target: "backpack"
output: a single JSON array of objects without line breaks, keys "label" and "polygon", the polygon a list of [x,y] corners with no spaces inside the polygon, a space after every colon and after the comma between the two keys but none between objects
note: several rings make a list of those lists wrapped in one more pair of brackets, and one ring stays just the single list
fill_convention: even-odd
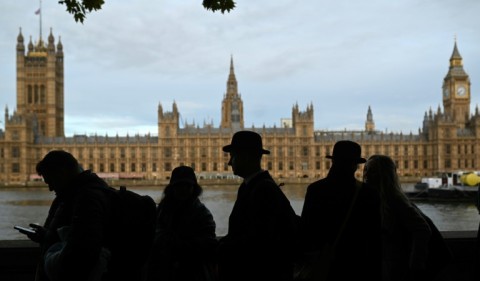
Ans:
[{"label": "backpack", "polygon": [[110,241],[110,248],[112,256],[111,265],[114,272],[118,274],[113,280],[138,280],[139,276],[147,261],[154,241],[156,210],[156,205],[153,199],[147,195],[141,195],[129,190],[125,186],[121,186],[117,189],[110,187],[113,199],[114,205],[112,224],[113,228]]}]

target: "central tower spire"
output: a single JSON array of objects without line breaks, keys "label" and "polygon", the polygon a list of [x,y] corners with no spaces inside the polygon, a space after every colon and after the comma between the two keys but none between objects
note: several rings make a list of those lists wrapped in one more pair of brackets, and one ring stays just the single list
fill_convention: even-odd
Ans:
[{"label": "central tower spire", "polygon": [[367,116],[365,124],[365,131],[368,133],[373,133],[375,130],[375,123],[374,123],[372,111],[370,105],[368,107]]},{"label": "central tower spire", "polygon": [[231,128],[235,130],[241,129],[244,127],[243,114],[243,102],[238,92],[238,86],[234,71],[233,57],[232,55],[230,62],[230,70],[229,75],[227,81],[227,90],[224,96],[222,103],[222,117],[220,127],[223,128]]},{"label": "central tower spire", "polygon": [[238,86],[234,71],[233,56],[231,56],[230,65],[230,70],[227,82],[227,96],[238,96]]}]

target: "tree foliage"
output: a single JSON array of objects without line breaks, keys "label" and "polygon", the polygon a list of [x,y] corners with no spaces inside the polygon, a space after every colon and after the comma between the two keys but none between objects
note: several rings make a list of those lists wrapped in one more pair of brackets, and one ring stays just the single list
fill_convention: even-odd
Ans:
[{"label": "tree foliage", "polygon": [[203,0],[203,4],[204,8],[208,10],[212,10],[212,12],[219,11],[223,12],[221,13],[229,12],[235,8],[235,2],[232,0]]},{"label": "tree foliage", "polygon": [[72,14],[76,22],[81,22],[82,24],[85,18],[86,18],[86,14],[90,12],[99,10],[101,9],[103,4],[104,4],[104,0],[59,0],[59,4],[64,4],[68,13]]},{"label": "tree foliage", "polygon": [[[88,13],[102,9],[102,5],[104,4],[104,0],[59,0],[59,4],[65,5],[68,13],[72,14],[76,22],[80,22],[83,23]],[[235,8],[235,4],[234,0],[203,0],[202,4],[205,9],[214,12],[219,11],[222,13],[229,12]],[[116,1],[112,0],[110,1]],[[175,1],[181,1],[177,0]]]}]

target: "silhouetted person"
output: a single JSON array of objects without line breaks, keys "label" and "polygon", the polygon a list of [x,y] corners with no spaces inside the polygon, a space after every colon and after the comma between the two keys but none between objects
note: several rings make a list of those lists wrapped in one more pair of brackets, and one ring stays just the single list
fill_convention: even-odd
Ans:
[{"label": "silhouetted person", "polygon": [[215,274],[215,256],[217,245],[215,230],[216,226],[212,214],[199,199],[203,189],[197,182],[193,169],[186,166],[179,166],[172,171],[170,182],[165,188],[161,202],[158,204],[155,241],[148,267],[148,281],[207,281],[214,280]]},{"label": "silhouetted person", "polygon": [[[326,178],[316,181],[308,186],[301,217],[301,236],[300,240],[301,248],[309,258],[313,258],[332,245],[339,236],[331,264],[328,272],[328,280],[381,280],[381,245],[380,234],[381,226],[378,193],[366,184],[359,183],[354,176],[359,164],[366,161],[361,155],[361,147],[355,142],[343,140],[337,142],[334,146],[332,156],[326,156],[332,160],[332,165]],[[355,201],[347,221],[346,218],[354,197]],[[346,224],[340,236],[339,233],[345,220]]]},{"label": "silhouetted person", "polygon": [[112,223],[112,218],[114,211],[114,202],[110,194],[107,183],[89,170],[83,170],[77,161],[70,153],[60,150],[55,150],[49,152],[36,166],[37,173],[42,176],[51,191],[55,192],[56,196],[52,203],[44,227],[32,225],[38,232],[33,235],[29,235],[30,239],[40,243],[42,256],[37,271],[36,280],[49,280],[53,281],[76,280],[125,280],[134,281],[133,275],[140,277],[140,268],[117,267],[111,262],[116,256],[110,256],[109,247],[111,243],[110,239],[116,236],[121,229],[117,229]]},{"label": "silhouetted person", "polygon": [[229,218],[228,234],[220,240],[219,253],[219,272],[221,281],[242,280],[260,280],[264,281],[273,280],[277,281],[292,280],[293,276],[292,250],[295,231],[295,222],[296,216],[289,201],[267,171],[261,169],[261,159],[263,154],[267,154],[271,152],[262,148],[262,140],[260,135],[251,131],[239,131],[233,135],[231,144],[223,147],[223,151],[228,152],[230,156],[229,164],[232,168],[234,174],[244,179],[238,190],[237,198]]},{"label": "silhouetted person", "polygon": [[[44,257],[44,266],[45,272],[49,280],[60,280],[62,272],[63,260],[62,256],[64,249],[67,244],[68,238],[71,232],[71,226],[64,226],[57,229],[57,233],[60,239],[60,242],[57,242],[50,246],[47,250]],[[108,268],[108,264],[111,258],[111,251],[103,246],[99,254],[99,257],[96,263],[87,279],[89,281],[101,281],[103,274],[107,272]]]},{"label": "silhouetted person", "polygon": [[364,167],[364,181],[373,187],[379,192],[381,201],[382,231],[382,248],[383,280],[387,281],[428,280],[426,275],[428,252],[428,243],[431,236],[431,231],[429,225],[422,215],[406,196],[403,191],[397,174],[395,164],[390,157],[382,155],[374,155],[369,158]]}]

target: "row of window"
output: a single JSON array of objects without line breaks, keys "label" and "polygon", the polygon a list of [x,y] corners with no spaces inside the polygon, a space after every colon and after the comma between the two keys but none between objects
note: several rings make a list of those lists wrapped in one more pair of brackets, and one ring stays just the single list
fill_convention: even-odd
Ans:
[{"label": "row of window", "polygon": [[[126,158],[128,154],[132,158],[138,158],[136,157],[147,158],[148,153],[152,159],[156,158],[161,148],[153,148],[149,149],[145,147],[135,148],[115,148],[73,148],[70,152],[80,159],[86,159],[84,158],[94,159],[97,152],[98,158],[103,159],[107,156],[111,159],[117,158],[117,151],[121,159]],[[432,152],[429,153],[427,145],[418,146],[402,145],[363,145],[363,155],[382,154],[395,156],[408,155],[431,155]],[[198,152],[200,157],[216,157],[220,154],[224,154],[225,158],[229,156],[222,151],[221,147],[178,147],[177,149],[170,147],[164,147],[162,152],[163,158],[169,158],[173,157],[180,158],[185,158],[187,154],[191,159],[196,157]],[[271,150],[272,154],[278,157],[294,157],[299,149],[300,156],[310,157],[310,146],[302,146],[298,148],[295,146],[267,148]],[[331,152],[331,145],[321,146],[317,145],[313,147],[313,156],[329,155]],[[474,154],[475,149],[475,145],[457,145],[457,154]],[[20,149],[17,147],[12,147],[12,157],[16,158],[20,157]],[[445,154],[453,154],[452,145],[446,144],[444,147]],[[12,131],[12,140],[18,140],[19,136],[17,131]],[[40,127],[44,127],[44,122],[41,122]],[[404,153],[399,153],[402,147]],[[3,157],[3,148],[1,152],[1,157]]]},{"label": "row of window", "polygon": [[[191,158],[196,158],[197,149],[193,147],[191,148],[178,148],[176,155],[173,148],[168,147],[163,149],[163,158],[185,158],[187,154]],[[278,147],[272,151],[278,157],[282,157],[286,156],[291,157],[295,156],[296,148],[291,146],[286,149],[286,155],[283,147]],[[85,155],[84,151],[88,151],[88,159],[95,159],[94,150],[78,148],[72,152],[80,159],[85,159]],[[457,145],[458,154],[463,154],[474,153],[474,145],[469,146],[467,145]],[[142,158],[147,158],[147,148],[140,149],[140,155],[137,154],[137,149],[130,149],[130,158],[136,158],[139,156]],[[219,153],[222,153],[224,157],[228,157],[228,154],[223,152],[220,147],[217,149],[210,149],[212,153],[211,157],[215,158],[218,157]],[[20,148],[15,146],[11,148],[11,158],[20,158]],[[207,158],[209,149],[204,147],[199,149],[200,157]],[[120,159],[127,158],[127,148],[119,148],[119,153]],[[301,156],[308,157],[309,155],[309,147],[301,147]],[[373,154],[382,154],[389,155],[389,147],[385,145],[383,151],[378,150]],[[109,150],[109,158],[113,159],[117,158],[116,149],[114,148]],[[98,158],[101,159],[105,158],[104,148],[100,148],[98,154]],[[450,145],[445,145],[445,154],[449,155],[452,153]],[[157,158],[157,150],[153,148],[150,152],[151,158]],[[319,146],[315,146],[315,156],[320,156],[320,150]],[[393,156],[398,156],[398,146],[394,146],[394,152]],[[4,158],[4,150],[3,147],[0,151],[0,157]],[[368,147],[363,155],[370,155]],[[413,155],[419,155],[415,146]],[[328,145],[325,150],[325,155],[328,155]],[[409,155],[408,150],[404,155]]]},{"label": "row of window", "polygon": [[[399,161],[395,160],[395,164],[397,168],[402,170],[415,169],[427,169],[429,168],[427,160],[420,161],[418,160],[408,161],[410,160]],[[475,168],[475,159],[458,159],[457,167],[471,168]],[[274,167],[273,161],[267,161],[267,170],[273,170],[275,168],[279,171],[285,171],[285,166],[283,161],[278,161],[276,167]],[[321,162],[322,163],[325,170],[330,169],[331,160],[326,160],[324,161],[315,161],[315,170],[321,170],[322,168]],[[172,171],[172,163],[168,162],[164,162],[164,171],[168,172]],[[200,165],[200,171],[204,172],[209,171],[207,162],[202,162]],[[308,162],[303,162],[299,164],[299,169],[305,171],[309,169]],[[287,164],[287,169],[291,171],[295,170],[295,162],[290,160]],[[216,162],[212,163],[211,171],[220,171],[220,165]],[[137,163],[131,163],[129,172],[137,172]],[[139,172],[147,172],[147,163],[141,163]],[[450,159],[445,159],[445,168],[452,168],[451,161]],[[99,163],[99,172],[106,172],[104,163]],[[127,172],[125,163],[120,163],[120,172]],[[116,172],[115,166],[114,162],[109,164],[110,169],[109,172]],[[223,162],[223,171],[228,171],[228,162]],[[152,163],[152,172],[157,172],[157,163]],[[94,170],[94,164],[88,164],[89,169]],[[195,169],[195,163],[189,163],[190,166]],[[178,165],[186,165],[183,162]]]},{"label": "row of window", "polygon": [[[457,145],[457,153],[460,154],[474,154],[475,152],[475,146],[473,145],[468,145],[464,144],[466,145]],[[446,144],[445,147],[445,153],[447,154],[451,154],[452,152],[452,145],[448,144]]]},{"label": "row of window", "polygon": [[43,85],[28,85],[27,88],[27,103],[30,104],[46,104],[46,87]]},{"label": "row of window", "polygon": [[[175,149],[171,147],[163,147],[162,157],[166,158],[184,158],[187,156],[194,159],[197,155],[201,157],[211,157],[216,158],[220,154],[224,154],[224,157],[228,157],[228,154],[224,153],[220,147],[216,148],[200,147],[201,148],[191,147],[186,148],[182,147]],[[117,151],[121,159],[129,157],[133,159],[138,157],[147,158],[149,151],[151,158],[155,159],[158,155],[158,149],[136,148],[125,148],[121,147],[108,149],[98,148],[98,159],[104,159],[107,155],[111,159],[117,158]],[[363,155],[382,154],[395,156],[408,155],[413,155],[417,156],[424,155],[429,155],[427,145],[421,147],[423,151],[419,153],[418,145],[411,147],[407,145],[403,146],[403,153],[400,154],[400,145],[391,146],[385,145],[372,146],[366,145],[364,151]],[[312,156],[330,155],[330,146],[325,146],[322,152],[321,146],[314,146],[315,155],[310,155],[310,149],[307,145],[299,148],[292,146],[286,148],[282,147],[276,147],[271,150],[272,154],[278,157],[285,157],[283,156],[294,157],[297,155],[297,148],[301,156],[305,157]],[[95,149],[76,148],[71,152],[80,159],[85,159],[87,155],[89,159],[95,159]],[[458,154],[465,154],[474,153],[475,145],[457,145]],[[451,145],[446,144],[445,147],[445,154],[452,154]],[[14,147],[12,150],[12,157],[19,157],[19,151],[14,151]]]},{"label": "row of window", "polygon": [[[119,163],[119,170],[116,169],[115,163],[106,164],[102,163],[98,164],[98,170],[96,170],[93,163],[89,163],[86,167],[91,170],[97,171],[101,173],[106,172],[147,172],[147,163],[141,163],[138,167],[137,163],[129,163],[129,170],[127,170],[127,163]],[[213,162],[210,171],[208,163],[202,162],[198,167],[200,172],[204,172],[211,171],[218,172],[222,171],[226,172],[229,171],[228,162],[221,163]],[[165,162],[163,165],[163,171],[168,172],[173,171],[173,163],[169,162]],[[278,162],[276,167],[279,171],[283,171],[285,166],[283,161]],[[295,165],[294,161],[288,161],[288,170],[295,170]],[[185,163],[181,162],[177,165],[190,165],[195,171],[196,163]],[[308,163],[305,162],[300,164],[301,170],[308,170]],[[152,163],[152,167],[151,172],[158,172],[157,163]],[[267,164],[267,170],[273,170],[273,164],[270,160]],[[330,162],[331,161],[327,160],[325,165],[326,169],[330,169]],[[316,163],[316,169],[320,171],[320,163],[318,160]]]},{"label": "row of window", "polygon": [[[196,149],[194,148],[187,149],[181,148],[178,149],[179,153],[174,155],[172,148],[164,148],[164,152],[163,154],[164,158],[170,158],[175,157],[180,159],[185,158],[185,150],[188,150],[188,156],[195,159]],[[20,148],[15,146],[11,148],[11,158],[21,158]],[[295,147],[287,147],[287,157],[295,157]],[[284,157],[285,153],[282,147],[278,147],[275,154],[279,157]],[[301,156],[309,157],[309,151],[308,147],[301,147],[302,151]],[[83,149],[78,148],[76,154],[79,159],[84,159]],[[200,148],[200,156],[204,158],[207,157],[207,148]],[[126,148],[120,148],[120,159],[126,158]],[[220,153],[221,149],[212,149],[214,159],[218,157],[218,153]],[[130,158],[137,158],[137,150],[130,150]],[[115,149],[110,149],[110,159],[116,159]],[[147,158],[147,153],[146,149],[141,149],[141,158]],[[445,145],[445,154],[451,154],[450,145]],[[90,149],[88,152],[88,158],[94,159],[94,152]],[[100,159],[104,158],[103,150],[101,147],[98,155]],[[151,157],[155,159],[157,156],[156,150],[151,150]],[[4,150],[3,147],[0,151],[0,158],[4,158]],[[465,165],[458,164],[459,168],[462,166],[466,168],[470,167],[470,165],[464,164]],[[319,156],[319,149],[316,149],[315,156]],[[228,154],[222,151],[224,157],[228,158]],[[461,151],[462,146],[458,145],[459,154]],[[469,146],[465,145],[465,152],[467,152]],[[408,169],[408,163],[403,167]],[[388,155],[388,148],[384,153]],[[468,163],[468,159],[464,159],[465,163]],[[414,168],[418,168],[418,165],[414,165]],[[470,149],[474,150],[473,144]],[[462,159],[458,159],[459,163]]]},{"label": "row of window", "polygon": [[[90,163],[85,167],[91,170],[102,173],[107,172],[148,172],[148,163],[130,163],[129,165],[125,163],[119,163],[117,167],[115,163],[104,164],[106,163],[99,163],[97,168],[93,163]],[[426,169],[430,168],[427,160],[420,161],[418,160],[409,161],[408,159],[403,161],[394,161],[398,169],[403,170],[413,169],[415,170],[421,168]],[[221,171],[225,172],[229,171],[228,162],[221,163],[213,162],[209,170],[208,163],[202,162],[199,166],[199,172],[215,171]],[[295,161],[289,161],[285,166],[283,161],[277,162],[275,166],[272,161],[267,161],[267,169],[272,171],[275,169],[278,171],[290,170],[291,171],[295,170]],[[474,168],[476,164],[475,159],[458,159],[457,167],[468,168]],[[331,162],[328,160],[323,161],[315,161],[315,170],[322,170],[322,162],[325,170],[330,169]],[[11,163],[11,173],[20,173],[21,171],[19,163]],[[173,167],[171,162],[165,162],[163,165],[163,171],[168,172],[172,171],[174,167]],[[306,172],[309,168],[308,162],[303,162],[299,164],[299,169]],[[445,159],[444,163],[444,167],[448,169],[452,168],[452,163],[451,159]],[[151,172],[158,172],[158,166],[155,162],[151,164]],[[196,167],[196,163],[188,163],[194,170]],[[2,163],[0,172],[4,172],[4,167]],[[186,165],[182,161],[179,165]]]}]

